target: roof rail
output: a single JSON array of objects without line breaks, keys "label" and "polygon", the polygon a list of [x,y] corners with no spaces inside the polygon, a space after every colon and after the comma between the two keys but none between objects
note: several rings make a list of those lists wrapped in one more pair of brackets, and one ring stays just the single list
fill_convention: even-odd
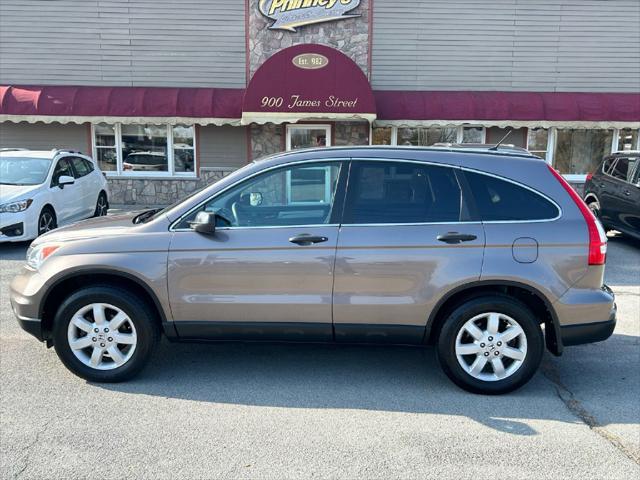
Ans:
[{"label": "roof rail", "polygon": [[67,153],[78,154],[82,155],[84,154],[80,151],[70,149],[62,148],[54,148],[51,150],[54,156],[56,156],[62,153]]},{"label": "roof rail", "polygon": [[513,145],[514,144],[492,144],[470,143],[434,143],[433,147],[443,147],[462,150],[466,149],[473,150],[488,150],[494,152],[502,151],[505,152],[509,151],[523,154],[534,155],[525,148]]},{"label": "roof rail", "polygon": [[2,147],[4,148],[0,148],[0,152],[23,151],[27,151],[30,149],[18,147]]}]

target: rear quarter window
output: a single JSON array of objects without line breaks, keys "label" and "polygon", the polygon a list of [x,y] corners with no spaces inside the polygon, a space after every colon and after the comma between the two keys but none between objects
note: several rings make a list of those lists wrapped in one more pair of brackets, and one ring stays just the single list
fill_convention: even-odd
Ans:
[{"label": "rear quarter window", "polygon": [[466,171],[465,175],[473,195],[480,218],[484,221],[523,221],[548,220],[556,218],[560,213],[558,207],[538,193],[508,181],[487,175]]}]

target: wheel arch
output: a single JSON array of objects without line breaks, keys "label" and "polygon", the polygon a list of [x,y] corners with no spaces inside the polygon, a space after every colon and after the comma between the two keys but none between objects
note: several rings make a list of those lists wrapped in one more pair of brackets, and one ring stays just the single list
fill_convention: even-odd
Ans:
[{"label": "wheel arch", "polygon": [[167,316],[157,296],[145,282],[133,275],[122,271],[100,268],[102,269],[89,269],[71,273],[64,275],[58,279],[47,289],[40,304],[39,314],[42,322],[43,338],[51,339],[54,318],[58,307],[62,299],[84,287],[106,285],[124,288],[135,293],[146,302],[155,315],[160,327],[167,337],[173,338],[176,336],[173,322],[168,321]]},{"label": "wheel arch", "polygon": [[594,200],[599,203],[599,199],[595,193],[590,192],[586,194],[584,198],[585,203],[587,203],[591,200]]},{"label": "wheel arch", "polygon": [[482,295],[499,293],[511,296],[521,301],[540,319],[540,323],[545,325],[545,341],[547,349],[557,356],[561,355],[563,350],[561,339],[559,322],[554,308],[546,296],[538,289],[529,285],[513,281],[490,280],[466,283],[452,290],[440,299],[431,313],[427,321],[425,333],[425,343],[436,343],[443,325],[449,313],[461,303]]}]

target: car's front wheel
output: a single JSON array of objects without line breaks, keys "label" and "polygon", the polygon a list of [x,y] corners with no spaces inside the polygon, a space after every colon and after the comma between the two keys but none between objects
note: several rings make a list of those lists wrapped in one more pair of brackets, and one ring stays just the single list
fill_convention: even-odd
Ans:
[{"label": "car's front wheel", "polygon": [[52,207],[46,206],[42,210],[39,216],[38,221],[38,236],[57,228],[57,221],[55,212]]},{"label": "car's front wheel", "polygon": [[97,200],[95,209],[94,213],[94,217],[106,216],[108,211],[108,200],[105,192],[100,192]]},{"label": "car's front wheel", "polygon": [[61,305],[54,320],[54,344],[56,352],[65,366],[75,374],[87,380],[99,382],[116,382],[128,380],[137,374],[146,365],[159,336],[159,329],[152,312],[148,305],[137,297],[122,289],[106,285],[85,288],[70,295]]},{"label": "car's front wheel", "polygon": [[520,387],[530,380],[538,368],[544,351],[544,341],[542,331],[539,323],[528,308],[520,302],[512,298],[496,294],[471,299],[454,310],[445,322],[441,331],[438,342],[438,358],[445,373],[459,386],[474,393],[489,394],[500,394],[512,391]]}]

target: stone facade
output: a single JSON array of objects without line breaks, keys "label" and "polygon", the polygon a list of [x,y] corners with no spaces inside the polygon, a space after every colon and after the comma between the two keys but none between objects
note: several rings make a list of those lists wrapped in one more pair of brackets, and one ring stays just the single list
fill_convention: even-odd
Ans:
[{"label": "stone facade", "polygon": [[201,169],[199,178],[191,179],[176,178],[172,179],[118,178],[109,179],[110,196],[109,200],[111,205],[168,205],[188,195],[198,189],[213,183],[231,173],[234,170],[212,169]]},{"label": "stone facade", "polygon": [[270,123],[265,125],[251,124],[251,151],[253,160],[257,160],[266,156],[280,152],[285,149],[285,141],[286,129],[284,125],[277,125]]},{"label": "stone facade", "polygon": [[360,17],[302,26],[295,32],[280,30],[272,30],[268,28],[274,21],[263,16],[259,10],[260,0],[249,0],[249,70],[250,76],[271,56],[277,52],[293,45],[309,43],[326,45],[337,49],[352,59],[368,77],[369,31],[370,0],[361,0],[360,5],[349,14],[360,14]]},{"label": "stone facade", "polygon": [[334,132],[334,145],[337,146],[364,145],[369,145],[369,122],[336,122]]}]

